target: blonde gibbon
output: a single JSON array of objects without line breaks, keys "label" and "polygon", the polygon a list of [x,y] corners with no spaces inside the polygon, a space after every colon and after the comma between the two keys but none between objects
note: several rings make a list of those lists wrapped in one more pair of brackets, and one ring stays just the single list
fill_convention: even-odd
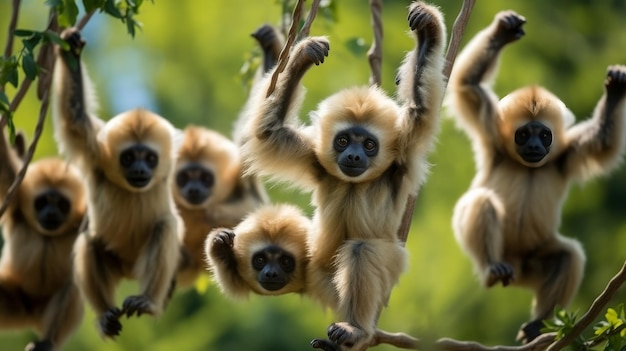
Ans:
[{"label": "blonde gibbon", "polygon": [[[85,190],[78,172],[74,167],[57,158],[46,158],[30,164],[20,185],[0,221],[4,243],[0,259],[0,329],[34,328],[39,336],[39,341],[29,343],[24,350],[37,351],[60,350],[62,346],[79,325],[83,316],[83,304],[79,290],[72,278],[71,254],[81,221],[86,211]],[[24,138],[18,134],[16,138],[16,150],[11,150],[2,130],[0,130],[0,203],[4,201],[10,188],[22,166]]]},{"label": "blonde gibbon", "polygon": [[532,319],[521,327],[517,338],[525,343],[539,336],[543,320],[549,317],[557,306],[566,307],[574,297],[582,279],[585,260],[584,250],[578,241],[562,236],[559,231],[562,206],[572,181],[582,181],[609,172],[618,164],[624,149],[624,119],[626,112],[626,66],[609,66],[605,82],[605,91],[589,120],[574,124],[574,116],[556,96],[539,86],[524,87],[498,100],[491,88],[502,48],[523,36],[524,18],[511,10],[497,13],[491,25],[476,35],[459,56],[450,80],[450,98],[461,125],[473,143],[477,167],[477,171],[470,188],[459,200],[454,211],[453,226],[457,241],[472,260],[480,281],[488,288],[496,284],[522,286],[534,291]]},{"label": "blonde gibbon", "polygon": [[[81,170],[88,186],[88,205],[89,227],[78,238],[75,247],[75,276],[83,294],[96,313],[102,336],[113,337],[122,332],[119,317],[146,314],[157,315],[163,311],[165,298],[170,290],[179,261],[183,224],[177,213],[170,189],[174,153],[173,142],[175,129],[167,120],[149,111],[138,109],[122,113],[105,122],[93,114],[93,100],[89,97],[91,83],[83,70],[80,58],[84,43],[78,30],[70,27],[61,33],[61,38],[69,43],[71,49],[64,51],[58,46],[54,80],[55,88],[55,107],[54,116],[55,136],[62,150]],[[115,287],[123,277],[139,281],[140,294],[126,297],[120,309],[115,304]]]},{"label": "blonde gibbon", "polygon": [[305,269],[308,261],[307,242],[308,232],[311,227],[311,222],[296,206],[284,205],[266,205],[252,212],[234,228],[218,228],[212,231],[207,238],[205,250],[208,263],[212,270],[215,279],[223,292],[229,297],[244,298],[251,292],[262,295],[280,295],[293,292],[302,293],[305,288]]},{"label": "blonde gibbon", "polygon": [[[328,339],[312,340],[313,347],[328,350],[362,349],[374,343],[383,332],[376,329],[377,319],[406,264],[406,252],[396,237],[408,196],[415,195],[426,177],[428,166],[426,159],[439,125],[439,108],[443,92],[443,51],[446,37],[442,14],[436,7],[420,2],[413,2],[409,9],[408,23],[417,45],[406,57],[399,71],[398,102],[391,99],[379,87],[359,87],[343,90],[325,99],[311,115],[312,126],[302,126],[296,117],[304,96],[299,83],[310,66],[322,64],[329,51],[329,42],[323,36],[304,39],[295,46],[272,94],[266,98],[269,76],[260,83],[248,107],[249,121],[245,130],[251,137],[242,144],[244,160],[250,172],[267,175],[313,192],[312,202],[316,208],[309,238],[310,261],[306,273],[306,293],[335,311],[340,321],[328,327]],[[393,343],[407,335],[403,335],[386,342]]]},{"label": "blonde gibbon", "polygon": [[196,126],[187,126],[184,131],[182,142],[177,151],[174,177],[171,185],[176,205],[185,225],[184,249],[181,267],[176,277],[176,284],[185,287],[191,285],[200,273],[207,269],[204,254],[204,241],[211,230],[218,227],[232,228],[240,222],[245,215],[267,201],[264,188],[255,186],[242,177],[242,168],[238,147],[226,137],[215,131]]}]

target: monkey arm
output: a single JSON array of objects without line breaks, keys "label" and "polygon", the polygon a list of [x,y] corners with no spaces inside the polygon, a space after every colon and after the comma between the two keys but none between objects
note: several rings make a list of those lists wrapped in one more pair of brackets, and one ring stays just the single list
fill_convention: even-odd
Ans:
[{"label": "monkey arm", "polygon": [[275,90],[269,97],[265,97],[270,76],[266,78],[260,89],[256,89],[256,95],[247,112],[251,114],[251,131],[249,135],[255,136],[245,141],[242,150],[243,158],[249,167],[248,171],[253,174],[271,172],[274,176],[278,169],[280,176],[301,183],[313,174],[319,164],[316,159],[312,143],[304,129],[292,123],[285,123],[288,118],[294,115],[296,110],[300,107],[302,98],[300,82],[305,73],[313,64],[318,65],[323,62],[324,58],[328,54],[329,44],[325,38],[320,37],[306,39],[298,44],[293,50],[284,72],[279,75]]},{"label": "monkey arm", "polygon": [[413,145],[417,142],[420,149],[429,147],[438,126],[439,112],[444,90],[444,84],[442,71],[444,62],[443,53],[446,40],[445,27],[441,13],[430,6],[420,2],[415,2],[410,6],[408,18],[409,26],[415,37],[416,43],[415,49],[407,55],[399,70],[398,97],[408,115],[403,121],[405,125],[400,128],[408,139],[401,145]]},{"label": "monkey arm", "polygon": [[462,125],[485,140],[495,143],[499,140],[499,131],[497,130],[498,98],[491,87],[496,74],[501,51],[504,46],[522,37],[524,33],[522,26],[526,22],[525,18],[512,11],[504,11],[497,14],[490,26],[479,32],[468,44],[458,57],[449,82],[451,105],[455,111]]},{"label": "monkey arm", "polygon": [[54,294],[48,303],[44,313],[42,324],[42,340],[51,342],[55,348],[61,349],[61,347],[72,333],[75,331],[82,321],[84,309],[83,301],[78,288],[72,281],[68,281],[66,285]]},{"label": "monkey arm", "polygon": [[237,260],[234,250],[235,233],[231,229],[223,228],[217,228],[211,232],[207,238],[205,245],[205,252],[208,263],[213,273],[214,278],[218,283],[222,291],[228,296],[239,298],[247,297],[251,290],[249,285],[239,272]]},{"label": "monkey arm", "polygon": [[625,123],[626,113],[626,66],[618,65],[608,67],[605,83],[605,92],[597,104],[591,119],[577,124],[566,132],[566,174],[570,174],[577,178],[585,179],[608,172],[617,166],[623,155],[626,135]]},{"label": "monkey arm", "polygon": [[70,46],[70,50],[64,50],[60,47],[56,47],[57,62],[55,66],[55,110],[54,117],[56,137],[60,145],[62,151],[68,153],[71,158],[79,155],[89,159],[95,158],[98,154],[98,145],[96,137],[99,129],[103,126],[104,122],[90,114],[91,104],[90,97],[91,83],[83,68],[80,57],[85,43],[82,39],[78,30],[74,28],[69,28],[61,33],[61,38],[68,42]]}]

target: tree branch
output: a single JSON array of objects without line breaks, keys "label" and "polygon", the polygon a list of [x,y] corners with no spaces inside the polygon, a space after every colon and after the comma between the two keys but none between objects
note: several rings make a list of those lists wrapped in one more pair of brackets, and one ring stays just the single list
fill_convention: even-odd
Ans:
[{"label": "tree branch", "polygon": [[542,334],[531,342],[527,344],[519,346],[497,346],[489,347],[473,341],[459,341],[448,338],[439,339],[436,344],[438,350],[451,351],[543,351],[552,343],[553,343],[557,333],[545,333],[547,334]]},{"label": "tree branch", "polygon": [[19,11],[21,0],[13,0],[11,16],[7,33],[7,40],[4,51],[4,58],[8,58],[12,55],[14,36],[14,32],[16,28],[18,19]]},{"label": "tree branch", "polygon": [[309,36],[310,30],[310,28],[317,14],[320,2],[320,0],[313,0],[309,13],[305,22],[298,35],[297,39],[300,40]]},{"label": "tree branch", "polygon": [[382,51],[383,37],[382,12],[382,0],[370,0],[371,16],[371,20],[374,36],[372,44],[367,54],[368,60],[370,66],[371,72],[369,83],[372,85],[381,86],[382,82],[381,76],[383,55]]}]

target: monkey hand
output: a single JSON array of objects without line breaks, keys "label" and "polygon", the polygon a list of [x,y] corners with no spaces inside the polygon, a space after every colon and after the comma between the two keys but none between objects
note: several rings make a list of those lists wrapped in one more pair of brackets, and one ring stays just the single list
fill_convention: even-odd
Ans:
[{"label": "monkey hand", "polygon": [[522,16],[511,10],[506,11],[502,11],[497,14],[493,22],[495,26],[494,43],[499,46],[504,46],[504,45],[519,39],[525,35],[525,33],[522,27],[526,22],[526,19]]},{"label": "monkey hand", "polygon": [[428,36],[430,37],[434,35],[438,32],[437,28],[439,24],[436,13],[437,13],[435,8],[420,1],[417,1],[412,3],[409,9],[408,20],[409,26],[412,31],[419,32],[425,30],[429,30]]},{"label": "monkey hand", "polygon": [[127,318],[128,318],[134,315],[138,317],[145,313],[148,314],[155,314],[155,307],[153,302],[147,297],[143,295],[134,295],[126,298],[123,303],[122,308],[122,315],[125,314]]},{"label": "monkey hand", "polygon": [[320,349],[326,351],[341,351],[340,347],[331,341],[324,339],[313,339],[310,343],[311,346],[315,349]]},{"label": "monkey hand", "polygon": [[29,343],[25,348],[24,350],[27,351],[52,351],[53,349],[53,343],[48,340],[42,340],[44,341],[33,342]]},{"label": "monkey hand", "polygon": [[536,320],[525,323],[521,326],[516,338],[516,340],[524,344],[526,344],[532,341],[540,335],[541,335],[541,330],[543,327],[543,320]]},{"label": "monkey hand", "polygon": [[329,43],[326,37],[313,37],[305,40],[302,44],[301,48],[298,52],[298,61],[305,63],[310,63],[318,65],[324,62],[324,57],[328,56],[329,47]]},{"label": "monkey hand", "polygon": [[209,252],[211,256],[217,259],[224,261],[229,261],[234,258],[233,249],[235,234],[231,229],[221,228],[216,230],[213,238],[211,242],[209,242],[210,247]]},{"label": "monkey hand", "polygon": [[119,321],[119,317],[124,313],[118,308],[114,307],[105,312],[100,318],[99,323],[100,328],[103,334],[108,337],[114,337],[120,334],[122,327],[121,323]]},{"label": "monkey hand", "polygon": [[613,65],[608,67],[607,72],[607,76],[605,82],[605,87],[607,94],[611,98],[619,100],[623,97],[626,92],[626,66],[622,65]]},{"label": "monkey hand", "polygon": [[367,333],[360,329],[346,322],[338,322],[330,325],[327,330],[328,340],[320,339],[315,339],[311,341],[311,345],[313,348],[320,349],[327,351],[338,351],[345,348],[352,349],[363,349],[367,346],[373,337],[368,337]]},{"label": "monkey hand", "polygon": [[264,24],[251,34],[252,37],[255,38],[261,47],[266,50],[272,48],[273,42],[277,40],[276,34],[274,30],[270,25]]},{"label": "monkey hand", "polygon": [[70,27],[62,31],[60,35],[60,38],[65,41],[69,44],[69,49],[67,52],[71,53],[75,58],[79,57],[86,42],[83,40],[79,29],[74,27]]},{"label": "monkey hand", "polygon": [[491,287],[497,283],[497,282],[501,281],[503,286],[509,285],[514,279],[514,274],[513,267],[507,263],[499,262],[500,263],[491,264],[488,269],[488,272],[486,284],[487,287]]}]

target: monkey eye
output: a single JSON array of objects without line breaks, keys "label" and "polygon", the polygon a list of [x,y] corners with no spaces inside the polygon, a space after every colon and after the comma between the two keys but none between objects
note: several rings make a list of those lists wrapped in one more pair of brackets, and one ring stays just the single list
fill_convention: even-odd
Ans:
[{"label": "monkey eye", "polygon": [[127,150],[123,152],[122,152],[120,156],[120,164],[125,167],[129,167],[134,161],[135,158],[133,153],[131,150]]},{"label": "monkey eye", "polygon": [[541,132],[540,137],[541,141],[544,146],[547,146],[551,145],[552,141],[552,135],[551,131],[547,130],[545,130]]},{"label": "monkey eye", "polygon": [[252,266],[257,270],[261,270],[266,265],[267,261],[264,255],[260,253],[259,254],[255,254],[252,258]]},{"label": "monkey eye", "polygon": [[291,257],[286,255],[282,255],[279,261],[280,266],[282,267],[284,271],[289,272],[293,271],[295,268],[295,260]]},{"label": "monkey eye", "polygon": [[364,143],[364,147],[366,151],[371,151],[375,150],[376,146],[376,144],[373,140],[369,139],[367,139]]},{"label": "monkey eye", "polygon": [[149,151],[146,156],[146,161],[149,167],[151,168],[155,168],[158,164],[158,156],[155,152],[151,151]]},{"label": "monkey eye", "polygon": [[36,211],[41,211],[48,203],[47,198],[46,200],[45,196],[40,196],[36,198],[34,202],[34,206]]},{"label": "monkey eye", "polygon": [[528,140],[530,136],[530,133],[525,129],[518,129],[515,134],[515,142],[517,145],[521,145],[525,144]]},{"label": "monkey eye", "polygon": [[346,147],[349,143],[349,141],[348,137],[344,135],[341,135],[337,137],[335,141],[337,145],[338,146],[342,147]]},{"label": "monkey eye", "polygon": [[180,187],[184,186],[189,180],[189,179],[188,175],[186,171],[181,171],[177,173],[176,178],[176,184]]}]

